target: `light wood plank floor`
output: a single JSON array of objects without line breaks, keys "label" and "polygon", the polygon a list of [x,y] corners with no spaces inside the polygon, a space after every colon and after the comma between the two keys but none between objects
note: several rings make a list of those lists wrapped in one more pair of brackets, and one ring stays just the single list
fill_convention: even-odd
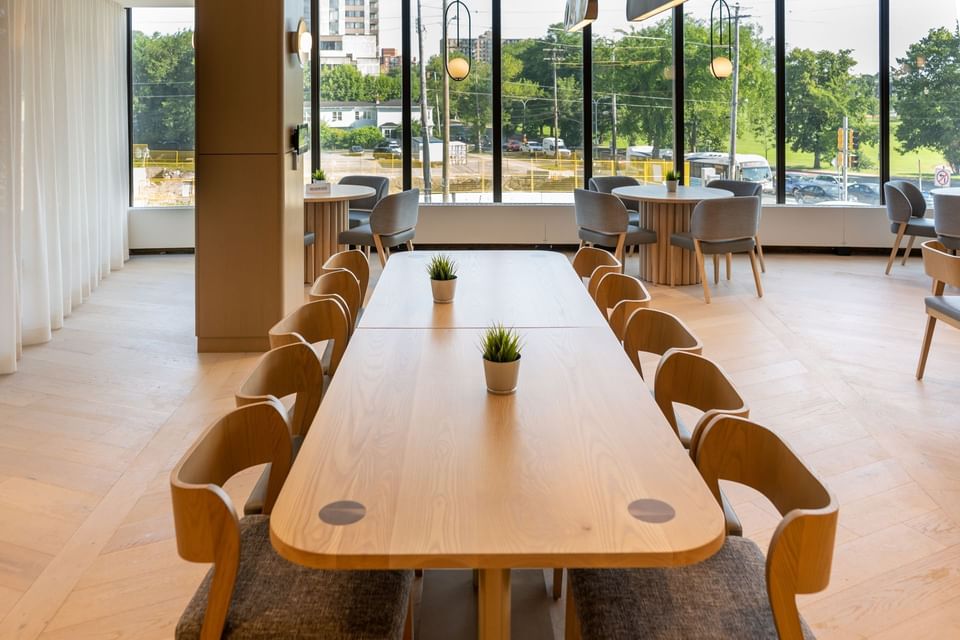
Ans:
[{"label": "light wood plank floor", "polygon": [[[924,320],[922,299],[929,287],[918,258],[884,278],[882,257],[769,255],[764,281],[767,297],[756,299],[748,265],[737,259],[733,282],[720,281],[712,306],[703,305],[701,288],[652,288],[655,306],[681,315],[705,341],[707,354],[723,364],[752,406],[753,417],[781,433],[821,473],[841,499],[841,525],[831,587],[825,593],[801,599],[801,610],[821,638],[957,638],[960,630],[960,331],[939,328],[924,383],[913,380]],[[233,404],[233,391],[255,360],[254,354],[196,355],[193,334],[193,259],[189,255],[133,258],[122,272],[114,273],[47,344],[25,350],[20,372],[0,380],[0,638],[166,638],[207,567],[182,562],[176,554],[167,486],[168,471],[202,427]],[[765,544],[777,521],[770,505],[757,495],[742,489],[731,494],[750,536]],[[244,476],[230,491],[241,495],[250,482]]]}]

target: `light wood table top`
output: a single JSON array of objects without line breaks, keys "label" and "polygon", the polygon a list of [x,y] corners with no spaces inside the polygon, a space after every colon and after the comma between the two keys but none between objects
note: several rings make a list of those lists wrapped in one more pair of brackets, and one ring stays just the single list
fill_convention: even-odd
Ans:
[{"label": "light wood table top", "polygon": [[678,186],[676,192],[667,192],[665,185],[639,185],[638,186],[620,187],[612,190],[612,194],[624,199],[640,201],[674,203],[694,203],[710,199],[732,197],[733,193],[727,190],[714,188],[702,187]]},{"label": "light wood table top", "polygon": [[[518,392],[510,397],[487,394],[478,350],[479,330],[360,329],[355,334],[270,517],[271,539],[282,557],[315,568],[524,567],[639,567],[682,565],[706,559],[723,544],[725,523],[720,509],[609,328],[523,329],[524,348]],[[319,516],[324,507],[340,501],[360,502],[366,512],[360,520],[346,526],[326,524]],[[676,513],[663,522],[644,522],[633,517],[627,508],[636,500],[660,500]],[[339,509],[339,516],[357,516],[360,508]]]},{"label": "light wood table top", "polygon": [[452,257],[458,264],[456,299],[450,304],[434,304],[429,277],[426,271],[427,263],[438,251],[396,252],[391,255],[359,323],[359,328],[482,328],[496,321],[514,327],[606,327],[607,323],[563,254],[546,251],[462,251],[442,252]]},{"label": "light wood table top", "polygon": [[316,193],[307,191],[305,186],[304,198],[304,202],[308,203],[317,202],[337,202],[365,198],[375,195],[376,191],[370,187],[358,185],[351,185],[331,184],[330,192],[326,193]]}]

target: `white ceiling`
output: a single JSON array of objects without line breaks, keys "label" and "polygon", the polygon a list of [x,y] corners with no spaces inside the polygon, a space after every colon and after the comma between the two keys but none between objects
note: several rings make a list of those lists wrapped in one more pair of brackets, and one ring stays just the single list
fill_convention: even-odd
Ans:
[{"label": "white ceiling", "polygon": [[114,0],[119,4],[125,7],[146,7],[150,8],[161,7],[190,7],[194,6],[194,0]]}]

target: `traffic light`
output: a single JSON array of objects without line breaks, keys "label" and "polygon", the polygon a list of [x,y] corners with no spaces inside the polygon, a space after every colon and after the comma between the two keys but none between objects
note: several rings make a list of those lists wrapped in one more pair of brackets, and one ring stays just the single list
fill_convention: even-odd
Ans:
[{"label": "traffic light", "polygon": [[842,151],[844,147],[844,130],[842,127],[837,129],[837,147],[838,151]]},{"label": "traffic light", "polygon": [[858,151],[861,141],[861,134],[859,131],[851,130],[850,133],[850,146],[854,151]]}]

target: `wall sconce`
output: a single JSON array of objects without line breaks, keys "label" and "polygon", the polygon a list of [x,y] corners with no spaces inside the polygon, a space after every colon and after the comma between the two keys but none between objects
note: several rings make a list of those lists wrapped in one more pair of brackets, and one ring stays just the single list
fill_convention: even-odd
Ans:
[{"label": "wall sconce", "polygon": [[598,0],[567,0],[565,8],[564,22],[565,30],[569,32],[581,31],[596,20],[598,13]]},{"label": "wall sconce", "polygon": [[626,19],[629,21],[641,21],[647,19],[667,10],[682,4],[687,0],[626,0]]},{"label": "wall sconce", "polygon": [[313,46],[313,40],[312,35],[308,28],[305,20],[301,18],[296,31],[289,34],[289,45],[291,54],[297,55],[301,66],[306,65],[309,61]]},{"label": "wall sconce", "polygon": [[[711,8],[710,37],[710,51],[711,61],[709,68],[712,75],[719,80],[727,78],[733,73],[732,52],[732,19],[729,6],[725,0],[715,0]],[[718,55],[715,51],[714,35],[717,30],[719,42],[715,44],[721,51],[724,44],[724,10],[726,10],[727,34],[726,39],[727,55]]]},{"label": "wall sconce", "polygon": [[[460,0],[455,0],[445,7],[443,19],[444,67],[448,76],[455,81],[462,81],[469,75],[472,65],[472,19],[466,5]],[[465,47],[467,58],[460,57],[450,58],[450,39],[448,35],[450,22],[456,19],[456,41],[453,49],[463,52]],[[467,21],[467,29],[466,48],[461,37],[461,9],[466,13]],[[450,10],[456,6],[456,15],[451,17]]]}]

